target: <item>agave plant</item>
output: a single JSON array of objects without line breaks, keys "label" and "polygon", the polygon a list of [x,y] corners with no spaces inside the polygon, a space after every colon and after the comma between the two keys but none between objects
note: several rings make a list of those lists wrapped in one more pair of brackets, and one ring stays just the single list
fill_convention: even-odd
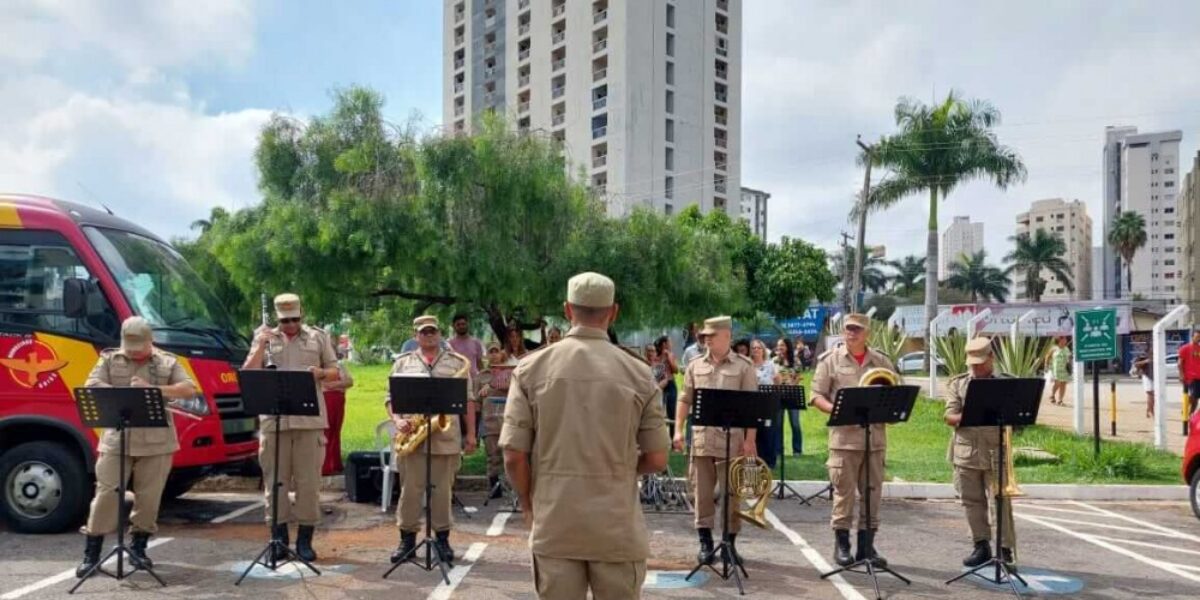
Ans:
[{"label": "agave plant", "polygon": [[1018,335],[1015,341],[1007,335],[998,339],[997,367],[999,371],[1015,377],[1037,377],[1041,359],[1049,343],[1049,339],[1023,335]]},{"label": "agave plant", "polygon": [[908,336],[899,327],[889,327],[886,323],[878,321],[872,321],[869,342],[870,347],[885,355],[893,365],[898,364],[900,358],[903,354],[903,348]]},{"label": "agave plant", "polygon": [[958,333],[954,333],[946,336],[935,337],[934,341],[937,352],[937,357],[947,371],[948,375],[952,377],[967,372],[966,355],[966,346],[967,340],[966,336]]}]

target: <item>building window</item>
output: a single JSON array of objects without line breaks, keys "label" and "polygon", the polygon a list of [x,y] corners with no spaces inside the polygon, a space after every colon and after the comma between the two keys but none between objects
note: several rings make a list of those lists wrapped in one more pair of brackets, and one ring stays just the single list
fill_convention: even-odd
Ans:
[{"label": "building window", "polygon": [[665,140],[668,142],[675,142],[674,119],[666,119],[665,124]]},{"label": "building window", "polygon": [[665,95],[665,109],[667,113],[674,113],[675,97],[674,91],[670,90],[666,90]]},{"label": "building window", "polygon": [[675,81],[675,67],[673,62],[667,60],[666,67],[665,80],[668,85],[674,85]]},{"label": "building window", "polygon": [[671,4],[666,4],[666,26],[671,28],[675,27],[675,6]]},{"label": "building window", "polygon": [[1175,238],[1175,234],[1171,233],[1167,233],[1169,234],[1164,234],[1163,238],[1167,240],[1171,240]]},{"label": "building window", "polygon": [[664,215],[669,216],[673,215],[673,205],[671,204],[665,204],[664,207]]},{"label": "building window", "polygon": [[670,147],[665,148],[664,163],[664,168],[667,170],[674,170],[674,149]]},{"label": "building window", "polygon": [[1175,183],[1174,181],[1168,181],[1164,182],[1164,187],[1171,188],[1169,187],[1174,187]]},{"label": "building window", "polygon": [[672,33],[667,33],[666,38],[666,55],[670,57],[675,57],[675,35]]},{"label": "building window", "polygon": [[1173,168],[1166,168],[1163,170],[1164,174],[1173,174],[1175,173],[1175,169]]},{"label": "building window", "polygon": [[1168,214],[1176,212],[1174,211],[1176,210],[1172,207],[1168,207],[1163,209],[1163,212]]},{"label": "building window", "polygon": [[666,176],[664,179],[664,194],[667,199],[673,199],[674,197],[673,190],[674,192],[674,180],[673,176]]}]

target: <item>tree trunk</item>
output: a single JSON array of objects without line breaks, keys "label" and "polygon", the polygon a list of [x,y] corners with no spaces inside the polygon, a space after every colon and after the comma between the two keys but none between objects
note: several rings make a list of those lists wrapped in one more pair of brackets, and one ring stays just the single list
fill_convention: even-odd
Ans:
[{"label": "tree trunk", "polygon": [[927,370],[931,369],[931,350],[933,342],[931,323],[937,314],[938,306],[938,226],[937,211],[938,193],[936,187],[930,187],[930,197],[926,263],[925,299],[926,333],[925,364]]}]

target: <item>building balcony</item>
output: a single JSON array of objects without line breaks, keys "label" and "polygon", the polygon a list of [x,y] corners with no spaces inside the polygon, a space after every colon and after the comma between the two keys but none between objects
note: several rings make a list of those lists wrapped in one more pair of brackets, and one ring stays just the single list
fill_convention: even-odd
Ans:
[{"label": "building balcony", "polygon": [[728,119],[726,115],[719,115],[721,114],[715,116],[715,121],[717,125],[727,126]]},{"label": "building balcony", "polygon": [[565,58],[561,58],[552,62],[552,72],[556,72],[565,68]]},{"label": "building balcony", "polygon": [[593,19],[594,24],[598,24],[607,19],[607,11],[606,9],[595,13]]},{"label": "building balcony", "polygon": [[530,55],[530,49],[526,49],[519,51],[518,55],[519,61],[524,61],[529,59]]},{"label": "building balcony", "polygon": [[484,76],[489,78],[494,76],[496,71],[495,67],[488,67],[490,68],[485,68],[483,72]]},{"label": "building balcony", "polygon": [[455,14],[455,22],[457,23],[463,21],[465,17],[465,11],[456,11]]},{"label": "building balcony", "polygon": [[728,74],[727,70],[715,70],[715,74],[718,79],[725,80],[728,78]]},{"label": "building balcony", "polygon": [[603,52],[607,47],[607,38],[602,40],[596,41],[593,45],[593,52],[596,53]]},{"label": "building balcony", "polygon": [[716,170],[725,171],[727,170],[727,163],[725,162],[716,162],[715,164],[715,168]]},{"label": "building balcony", "polygon": [[607,188],[606,184],[597,185],[593,188],[596,194],[602,196],[606,194],[606,190]]},{"label": "building balcony", "polygon": [[462,93],[464,89],[464,83],[460,82],[455,82],[453,86],[454,93],[457,94]]},{"label": "building balcony", "polygon": [[728,35],[728,23],[719,21],[716,24],[716,29],[719,33]]},{"label": "building balcony", "polygon": [[485,27],[491,28],[496,24],[497,20],[495,16],[486,17],[484,21]]},{"label": "building balcony", "polygon": [[530,102],[528,101],[518,103],[518,109],[519,113],[525,113],[529,112],[530,108]]},{"label": "building balcony", "polygon": [[726,193],[726,183],[723,181],[718,181],[714,183],[714,191],[718,193],[722,193],[722,194]]},{"label": "building balcony", "polygon": [[518,83],[519,87],[527,87],[530,83],[531,78],[530,75],[523,75],[518,77]]},{"label": "building balcony", "polygon": [[565,4],[560,4],[553,7],[552,12],[552,17],[557,17],[563,15],[565,12]]},{"label": "building balcony", "polygon": [[455,106],[454,112],[455,116],[461,116],[464,114],[465,110],[464,106]]},{"label": "building balcony", "polygon": [[720,102],[724,103],[728,101],[728,96],[727,92],[715,92],[715,99]]},{"label": "building balcony", "polygon": [[552,126],[558,126],[562,125],[565,121],[565,113],[557,113],[552,116]]},{"label": "building balcony", "polygon": [[520,9],[524,9],[528,7],[530,3],[530,0],[519,0],[518,4],[518,8]]},{"label": "building balcony", "polygon": [[565,93],[565,85],[563,86],[552,87],[552,98],[556,99],[562,97]]},{"label": "building balcony", "polygon": [[605,108],[607,105],[607,96],[602,97],[593,99],[593,110],[599,110]]},{"label": "building balcony", "polygon": [[487,54],[494,54],[497,48],[497,44],[493,42],[494,43],[488,43],[484,45],[484,52]]},{"label": "building balcony", "polygon": [[716,5],[719,10],[723,11],[728,12],[729,8],[728,4],[728,0],[717,0]]},{"label": "building balcony", "polygon": [[597,139],[606,136],[607,128],[606,126],[603,126],[593,129],[592,133],[593,139]]},{"label": "building balcony", "polygon": [[553,34],[552,37],[552,45],[558,45],[565,42],[565,31],[560,31]]},{"label": "building balcony", "polygon": [[465,59],[459,58],[460,59],[455,59],[454,63],[454,67],[456,70],[461,69],[465,66]]},{"label": "building balcony", "polygon": [[723,57],[727,57],[728,53],[726,48],[718,46],[717,48],[716,46],[716,54]]},{"label": "building balcony", "polygon": [[484,94],[484,103],[488,105],[492,104],[495,96],[493,92],[489,92]]},{"label": "building balcony", "polygon": [[529,23],[519,24],[518,31],[519,35],[523,36],[529,33],[531,25]]},{"label": "building balcony", "polygon": [[455,41],[455,46],[460,46],[464,44],[465,40],[465,36],[457,35],[459,36],[455,36],[454,43]]},{"label": "building balcony", "polygon": [[600,81],[606,78],[607,74],[607,69],[598,69],[593,72],[593,82]]},{"label": "building balcony", "polygon": [[601,168],[606,166],[607,162],[607,155],[605,154],[603,155],[593,156],[592,161],[592,168]]},{"label": "building balcony", "polygon": [[719,138],[715,138],[715,146],[722,148],[727,148],[727,138],[717,137]]}]

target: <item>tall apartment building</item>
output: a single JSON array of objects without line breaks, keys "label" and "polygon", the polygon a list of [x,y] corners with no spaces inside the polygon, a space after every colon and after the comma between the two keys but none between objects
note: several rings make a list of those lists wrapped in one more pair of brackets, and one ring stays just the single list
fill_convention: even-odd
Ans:
[{"label": "tall apartment building", "polygon": [[[1129,298],[1136,294],[1143,299],[1179,302],[1183,290],[1178,218],[1179,146],[1183,134],[1179,130],[1138,134],[1136,127],[1107,127],[1103,157],[1104,171],[1104,290],[1105,298]],[[1126,266],[1107,240],[1113,221],[1122,210],[1139,212],[1146,222],[1147,242],[1145,247],[1135,254],[1131,270],[1132,282],[1126,281]]]},{"label": "tall apartment building", "polygon": [[749,224],[752,232],[761,239],[765,240],[767,236],[767,202],[771,195],[766,192],[742,186],[740,196],[740,218]]},{"label": "tall apartment building", "polygon": [[444,122],[451,131],[468,132],[476,116],[489,109],[501,112],[522,131],[542,131],[564,143],[570,175],[582,172],[593,189],[607,199],[610,214],[621,215],[641,204],[668,214],[695,203],[705,212],[715,209],[732,213],[740,205],[742,0],[444,0]]},{"label": "tall apartment building", "polygon": [[[1073,291],[1069,291],[1062,281],[1047,271],[1043,271],[1041,278],[1046,284],[1041,297],[1042,301],[1069,300],[1086,300],[1092,297],[1092,221],[1087,212],[1085,203],[1075,200],[1068,202],[1058,198],[1034,201],[1029,211],[1017,215],[1016,235],[1028,234],[1032,236],[1039,229],[1060,237],[1066,244],[1066,253],[1064,257],[1070,268]],[[1013,301],[1020,302],[1029,300],[1023,275],[1018,273],[1013,278]]]},{"label": "tall apartment building", "polygon": [[1177,200],[1177,210],[1180,216],[1181,244],[1182,257],[1181,262],[1184,283],[1182,300],[1190,306],[1194,314],[1200,313],[1200,151],[1193,159],[1190,171],[1184,177],[1181,190]]},{"label": "tall apartment building", "polygon": [[[941,279],[947,277],[949,265],[953,263],[963,254],[970,256],[984,249],[984,223],[971,223],[969,216],[956,216],[951,224],[943,234],[940,246],[941,253],[939,267],[939,272]],[[1000,257],[991,257],[994,261]]]}]

